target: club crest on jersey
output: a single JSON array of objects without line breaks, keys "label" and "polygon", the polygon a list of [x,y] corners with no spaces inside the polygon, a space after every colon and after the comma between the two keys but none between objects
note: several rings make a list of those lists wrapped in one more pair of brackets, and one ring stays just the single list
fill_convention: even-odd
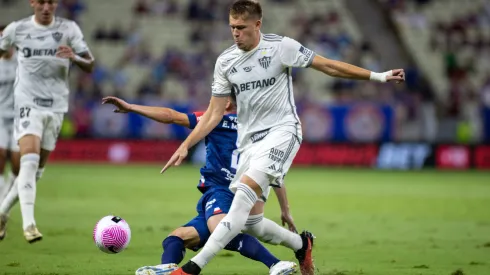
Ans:
[{"label": "club crest on jersey", "polygon": [[267,69],[270,65],[271,61],[271,57],[269,56],[265,56],[261,58],[259,58],[259,64],[265,69]]},{"label": "club crest on jersey", "polygon": [[62,40],[63,34],[59,32],[54,32],[56,33],[52,33],[52,35],[53,39],[57,42],[60,42],[61,38]]}]

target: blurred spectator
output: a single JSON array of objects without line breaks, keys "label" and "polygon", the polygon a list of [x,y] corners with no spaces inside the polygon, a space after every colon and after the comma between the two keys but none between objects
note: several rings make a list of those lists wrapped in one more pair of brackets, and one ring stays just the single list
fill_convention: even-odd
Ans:
[{"label": "blurred spectator", "polygon": [[145,15],[150,14],[150,6],[147,0],[136,0],[136,1],[133,7],[133,12],[138,15]]},{"label": "blurred spectator", "polygon": [[94,32],[93,36],[96,41],[103,41],[109,39],[109,32],[106,24],[102,23],[99,23],[96,28]]},{"label": "blurred spectator", "polygon": [[158,16],[171,15],[177,14],[179,10],[178,5],[176,0],[155,0],[152,5],[152,12],[156,15]]},{"label": "blurred spectator", "polygon": [[85,9],[85,7],[82,0],[62,0],[59,5],[58,12],[62,12],[64,17],[68,19],[73,20],[78,22],[78,17]]}]

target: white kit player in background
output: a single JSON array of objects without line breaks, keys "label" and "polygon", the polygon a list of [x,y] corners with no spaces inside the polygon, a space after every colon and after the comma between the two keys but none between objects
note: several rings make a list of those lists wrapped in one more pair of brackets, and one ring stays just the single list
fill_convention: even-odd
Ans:
[{"label": "white kit player in background", "polygon": [[[234,91],[237,96],[238,133],[240,157],[236,174],[230,188],[236,193],[229,212],[212,234],[203,249],[184,266],[171,274],[199,274],[202,268],[233,238],[243,230],[247,230],[250,211],[257,200],[272,185],[281,186],[283,178],[289,169],[302,141],[301,125],[297,115],[292,89],[291,67],[311,67],[327,75],[334,77],[363,80],[372,80],[382,82],[391,81],[404,82],[404,73],[402,69],[392,70],[382,73],[376,73],[342,62],[327,59],[316,54],[293,39],[272,34],[262,34],[260,30],[262,23],[262,9],[259,3],[253,0],[238,0],[233,3],[230,9],[229,23],[235,44],[218,57],[215,68],[211,100],[208,108],[200,122],[178,149],[163,169],[162,173],[172,165],[179,165],[188,153],[188,149],[204,138],[220,121],[230,91]],[[314,265],[310,261],[301,267],[302,274],[314,274]],[[306,256],[311,257],[311,252]]]},{"label": "white kit player in background", "polygon": [[[2,204],[4,200],[17,200],[17,187],[13,185],[18,174],[20,158],[19,149],[16,142],[13,137],[14,121],[14,94],[13,90],[16,72],[17,63],[16,54],[13,48],[7,54],[0,58],[0,204]],[[5,179],[6,165],[9,161],[11,170],[8,175]],[[4,232],[0,231],[0,241],[4,236]],[[0,26],[0,33],[4,30],[5,26]],[[6,197],[10,190],[14,191],[10,192],[11,196]]]},{"label": "white kit player in background", "polygon": [[[0,57],[14,47],[18,49],[18,67],[16,79],[14,86],[15,114],[14,136],[18,143],[20,150],[20,171],[16,182],[23,220],[24,235],[27,241],[31,243],[42,239],[42,234],[37,230],[34,214],[34,206],[36,194],[36,184],[41,177],[50,152],[54,150],[64,115],[68,110],[68,100],[69,90],[68,78],[70,66],[73,62],[84,71],[89,72],[93,70],[94,60],[86,43],[79,27],[75,22],[54,16],[58,5],[58,0],[30,0],[30,4],[34,11],[34,15],[9,24],[5,29],[0,39]],[[0,232],[5,230],[7,215],[12,205],[2,204],[0,208]]]}]

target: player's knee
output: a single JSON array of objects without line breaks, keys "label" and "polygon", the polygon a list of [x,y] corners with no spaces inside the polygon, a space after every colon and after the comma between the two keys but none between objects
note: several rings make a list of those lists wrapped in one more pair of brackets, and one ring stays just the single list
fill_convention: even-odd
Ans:
[{"label": "player's knee", "polygon": [[259,197],[260,197],[265,189],[270,185],[270,181],[271,181],[270,177],[267,173],[251,168],[245,172],[245,176],[243,178],[242,182],[243,182],[253,189]]},{"label": "player's knee", "polygon": [[187,227],[180,227],[168,235],[168,237],[176,237],[181,239],[184,243],[185,247],[191,249],[199,244],[200,240],[199,234],[195,228]]},{"label": "player's knee", "polygon": [[27,169],[37,171],[39,164],[39,156],[40,155],[31,153],[32,154],[26,154],[21,157],[20,161],[21,169]]},{"label": "player's knee", "polygon": [[265,202],[263,200],[263,198],[259,199],[253,207],[251,211],[250,210],[250,215],[258,215],[262,214],[262,216],[264,212],[264,208]]},{"label": "player's knee", "polygon": [[21,137],[19,140],[19,145],[20,151],[22,156],[28,154],[40,154],[40,139],[38,136],[32,135],[28,135]]},{"label": "player's knee", "polygon": [[263,230],[261,222],[264,218],[263,214],[258,214],[256,215],[250,215],[246,222],[244,231],[258,238],[262,235],[264,230]]}]

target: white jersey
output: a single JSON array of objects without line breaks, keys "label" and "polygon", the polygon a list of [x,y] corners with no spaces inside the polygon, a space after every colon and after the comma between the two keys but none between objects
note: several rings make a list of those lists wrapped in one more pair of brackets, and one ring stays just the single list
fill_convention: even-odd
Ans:
[{"label": "white jersey", "polygon": [[16,75],[16,70],[17,64],[16,53],[9,59],[0,59],[0,118],[14,118],[14,92],[13,88]]},{"label": "white jersey", "polygon": [[293,39],[272,34],[261,34],[261,40],[257,47],[247,52],[241,50],[235,45],[227,49],[218,58],[215,67],[212,91],[212,96],[228,96],[233,91],[237,97],[238,135],[238,145],[241,150],[247,145],[263,139],[272,128],[281,127],[292,132],[301,140],[301,126],[294,101],[291,71],[291,67],[306,67],[310,66],[315,55],[313,51],[309,50]]},{"label": "white jersey", "polygon": [[15,85],[15,104],[19,107],[32,107],[57,112],[68,112],[68,96],[69,92],[68,77],[70,60],[56,57],[57,48],[62,45],[71,47],[76,54],[80,55],[89,51],[80,29],[76,23],[66,19],[55,17],[52,23],[48,26],[39,25],[34,19],[34,15],[22,20],[16,21],[8,25],[0,38],[0,49],[5,50],[15,46],[18,50],[18,67]]}]

